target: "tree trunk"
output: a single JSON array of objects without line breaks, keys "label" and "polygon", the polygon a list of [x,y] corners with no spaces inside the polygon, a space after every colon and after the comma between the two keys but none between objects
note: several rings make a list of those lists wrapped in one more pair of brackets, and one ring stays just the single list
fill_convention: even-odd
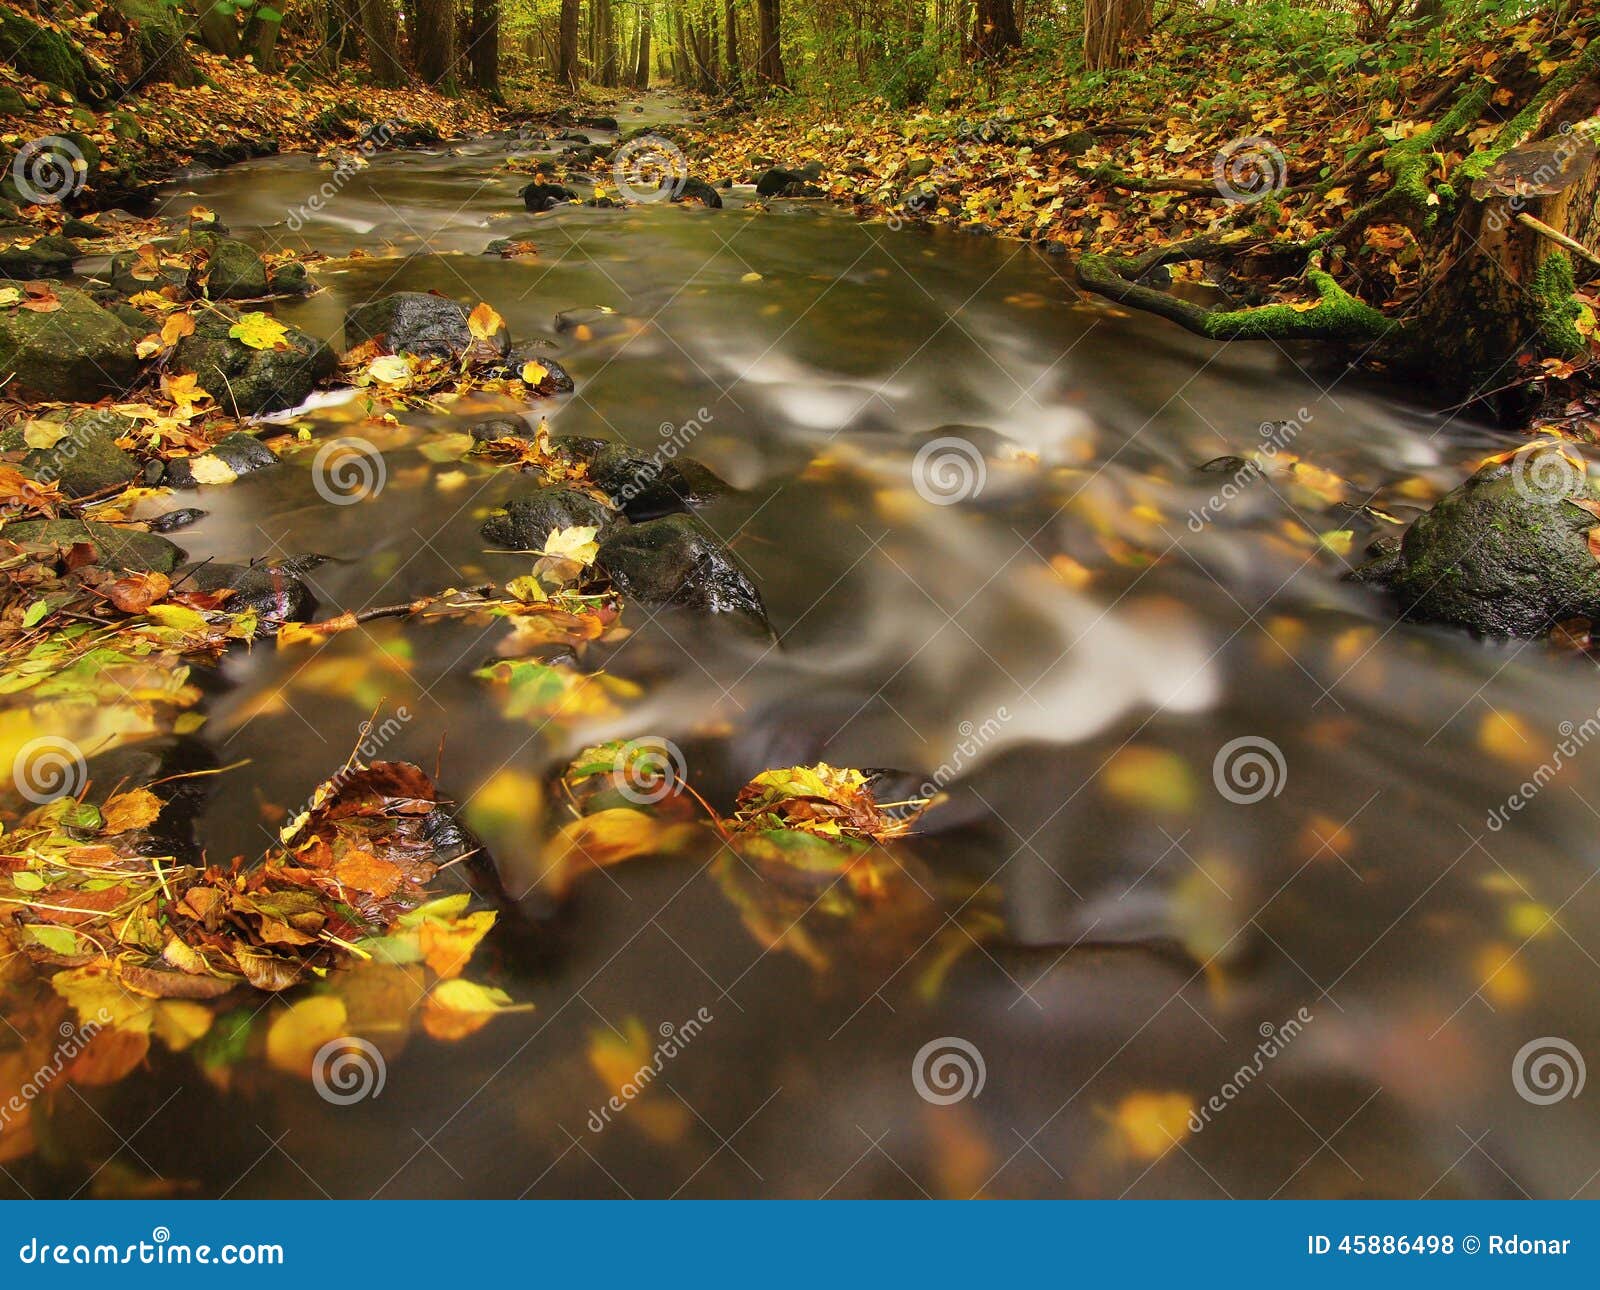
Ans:
[{"label": "tree trunk", "polygon": [[738,41],[737,12],[734,0],[724,0],[725,51],[727,87],[730,93],[739,94],[743,89],[739,57]]},{"label": "tree trunk", "polygon": [[335,71],[345,61],[360,58],[360,37],[361,23],[360,0],[329,0],[323,10],[323,46]]},{"label": "tree trunk", "polygon": [[757,83],[770,88],[788,88],[782,60],[781,45],[782,34],[780,0],[755,0],[758,20],[758,44],[756,66]]},{"label": "tree trunk", "polygon": [[454,88],[456,26],[453,0],[412,0],[408,10],[415,24],[411,33],[412,50],[418,73],[428,83],[451,92]]},{"label": "tree trunk", "polygon": [[650,78],[651,40],[652,36],[652,19],[651,12],[647,7],[640,11],[640,22],[638,54],[633,83],[636,88],[643,90],[648,89]]},{"label": "tree trunk", "polygon": [[392,0],[356,0],[359,4],[362,34],[372,75],[377,84],[384,87],[397,87],[407,82],[406,69],[399,53],[396,15]]},{"label": "tree trunk", "polygon": [[579,67],[579,34],[580,0],[561,0],[556,78],[562,84],[573,90],[578,88],[580,72]]},{"label": "tree trunk", "polygon": [[[1012,0],[977,0],[971,43],[972,54],[977,59],[994,60],[1006,57],[1020,46],[1020,36],[1016,26]],[[1085,0],[1086,5],[1093,5],[1098,0]]]},{"label": "tree trunk", "polygon": [[188,23],[178,11],[159,0],[124,0],[119,6],[106,8],[102,16],[108,31],[126,30],[128,38],[124,43],[124,53],[118,70],[129,91],[153,82],[165,82],[184,87],[193,87],[201,83],[199,73],[188,53],[185,41]]},{"label": "tree trunk", "polygon": [[1153,0],[1084,0],[1084,66],[1087,71],[1099,71],[1126,66],[1130,59],[1132,46],[1143,40],[1150,33],[1153,11]]},{"label": "tree trunk", "polygon": [[235,11],[230,7],[224,10],[216,0],[197,0],[197,29],[202,43],[212,52],[232,58],[240,56],[242,51]]},{"label": "tree trunk", "polygon": [[610,0],[593,0],[592,12],[596,26],[597,60],[597,82],[606,87],[615,87],[618,83],[618,56],[614,9]]},{"label": "tree trunk", "polygon": [[258,10],[252,12],[246,27],[243,42],[245,50],[250,54],[257,69],[266,72],[275,71],[277,65],[276,48],[283,17],[265,18]]},{"label": "tree trunk", "polygon": [[467,58],[472,86],[498,100],[500,96],[499,65],[500,57],[500,0],[470,0]]}]

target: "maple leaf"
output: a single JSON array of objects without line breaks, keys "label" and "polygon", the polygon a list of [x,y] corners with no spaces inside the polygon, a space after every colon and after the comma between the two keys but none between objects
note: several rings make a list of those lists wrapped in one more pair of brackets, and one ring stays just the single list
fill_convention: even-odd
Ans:
[{"label": "maple leaf", "polygon": [[290,348],[287,339],[288,327],[263,311],[242,313],[237,323],[229,328],[229,336],[254,349],[261,350],[278,350]]}]

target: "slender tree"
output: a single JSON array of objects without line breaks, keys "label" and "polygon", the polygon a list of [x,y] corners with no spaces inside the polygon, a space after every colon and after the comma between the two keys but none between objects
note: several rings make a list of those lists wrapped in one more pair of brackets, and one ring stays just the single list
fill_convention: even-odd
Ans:
[{"label": "slender tree", "polygon": [[405,66],[399,54],[397,18],[392,0],[358,0],[362,33],[373,78],[379,86],[394,87],[404,84],[407,78]]},{"label": "slender tree", "polygon": [[[1005,57],[1018,48],[1021,42],[1013,7],[1012,0],[977,0],[970,44],[972,55],[978,59],[991,60]],[[1085,0],[1086,8],[1108,0]],[[1121,0],[1109,0],[1111,4]]]},{"label": "slender tree", "polygon": [[561,0],[556,71],[556,80],[574,90],[578,87],[580,74],[579,61],[579,34],[580,0]]},{"label": "slender tree", "polygon": [[1153,0],[1084,0],[1084,65],[1087,70],[1096,71],[1126,66],[1130,60],[1132,47],[1150,33],[1153,13]]},{"label": "slender tree", "polygon": [[[782,59],[781,45],[782,33],[780,0],[755,0],[758,21],[756,71],[757,83],[769,88],[787,88],[787,80]],[[997,4],[1000,0],[987,0]]]}]

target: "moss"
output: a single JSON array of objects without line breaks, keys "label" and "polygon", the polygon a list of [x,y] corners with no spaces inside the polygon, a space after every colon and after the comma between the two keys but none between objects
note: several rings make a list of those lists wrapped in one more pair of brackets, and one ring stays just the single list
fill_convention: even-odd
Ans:
[{"label": "moss", "polygon": [[45,83],[70,90],[82,97],[94,100],[104,97],[107,89],[101,78],[90,69],[80,53],[66,37],[0,5],[0,60]]},{"label": "moss", "polygon": [[1564,252],[1554,251],[1540,264],[1530,284],[1529,293],[1534,303],[1534,323],[1549,351],[1567,358],[1576,357],[1586,351],[1586,341],[1576,327],[1582,307],[1574,297],[1576,286],[1570,259]]}]

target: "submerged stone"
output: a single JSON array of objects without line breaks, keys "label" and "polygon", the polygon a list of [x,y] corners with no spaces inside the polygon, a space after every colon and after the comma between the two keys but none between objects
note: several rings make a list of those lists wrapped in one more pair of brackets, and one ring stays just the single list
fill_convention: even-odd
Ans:
[{"label": "submerged stone", "polygon": [[325,560],[319,557],[297,557],[289,561],[243,565],[209,562],[187,568],[179,575],[185,588],[213,594],[228,588],[233,594],[225,601],[225,607],[234,611],[251,608],[260,616],[259,635],[272,635],[283,622],[307,622],[317,609],[317,601],[301,574]]},{"label": "submerged stone", "polygon": [[120,395],[138,375],[140,365],[134,348],[139,337],[121,319],[102,308],[80,290],[56,288],[62,308],[46,314],[23,309],[0,310],[0,374],[16,374],[6,393],[27,393],[42,399],[87,402],[109,395]]},{"label": "submerged stone", "polygon": [[103,567],[117,571],[154,571],[170,573],[184,557],[182,550],[164,537],[151,533],[118,527],[108,524],[67,519],[25,521],[6,525],[3,537],[14,542],[69,547],[83,542],[95,548],[98,563]]},{"label": "submerged stone", "polygon": [[603,541],[596,559],[623,596],[647,605],[677,607],[704,614],[734,614],[771,633],[764,605],[758,591],[720,539],[698,518],[687,515],[673,515],[625,527]]},{"label": "submerged stone", "polygon": [[479,531],[485,540],[510,550],[535,551],[543,549],[552,531],[578,526],[592,526],[602,535],[615,526],[620,518],[616,512],[586,492],[550,485],[509,500],[503,510],[490,515]]}]

